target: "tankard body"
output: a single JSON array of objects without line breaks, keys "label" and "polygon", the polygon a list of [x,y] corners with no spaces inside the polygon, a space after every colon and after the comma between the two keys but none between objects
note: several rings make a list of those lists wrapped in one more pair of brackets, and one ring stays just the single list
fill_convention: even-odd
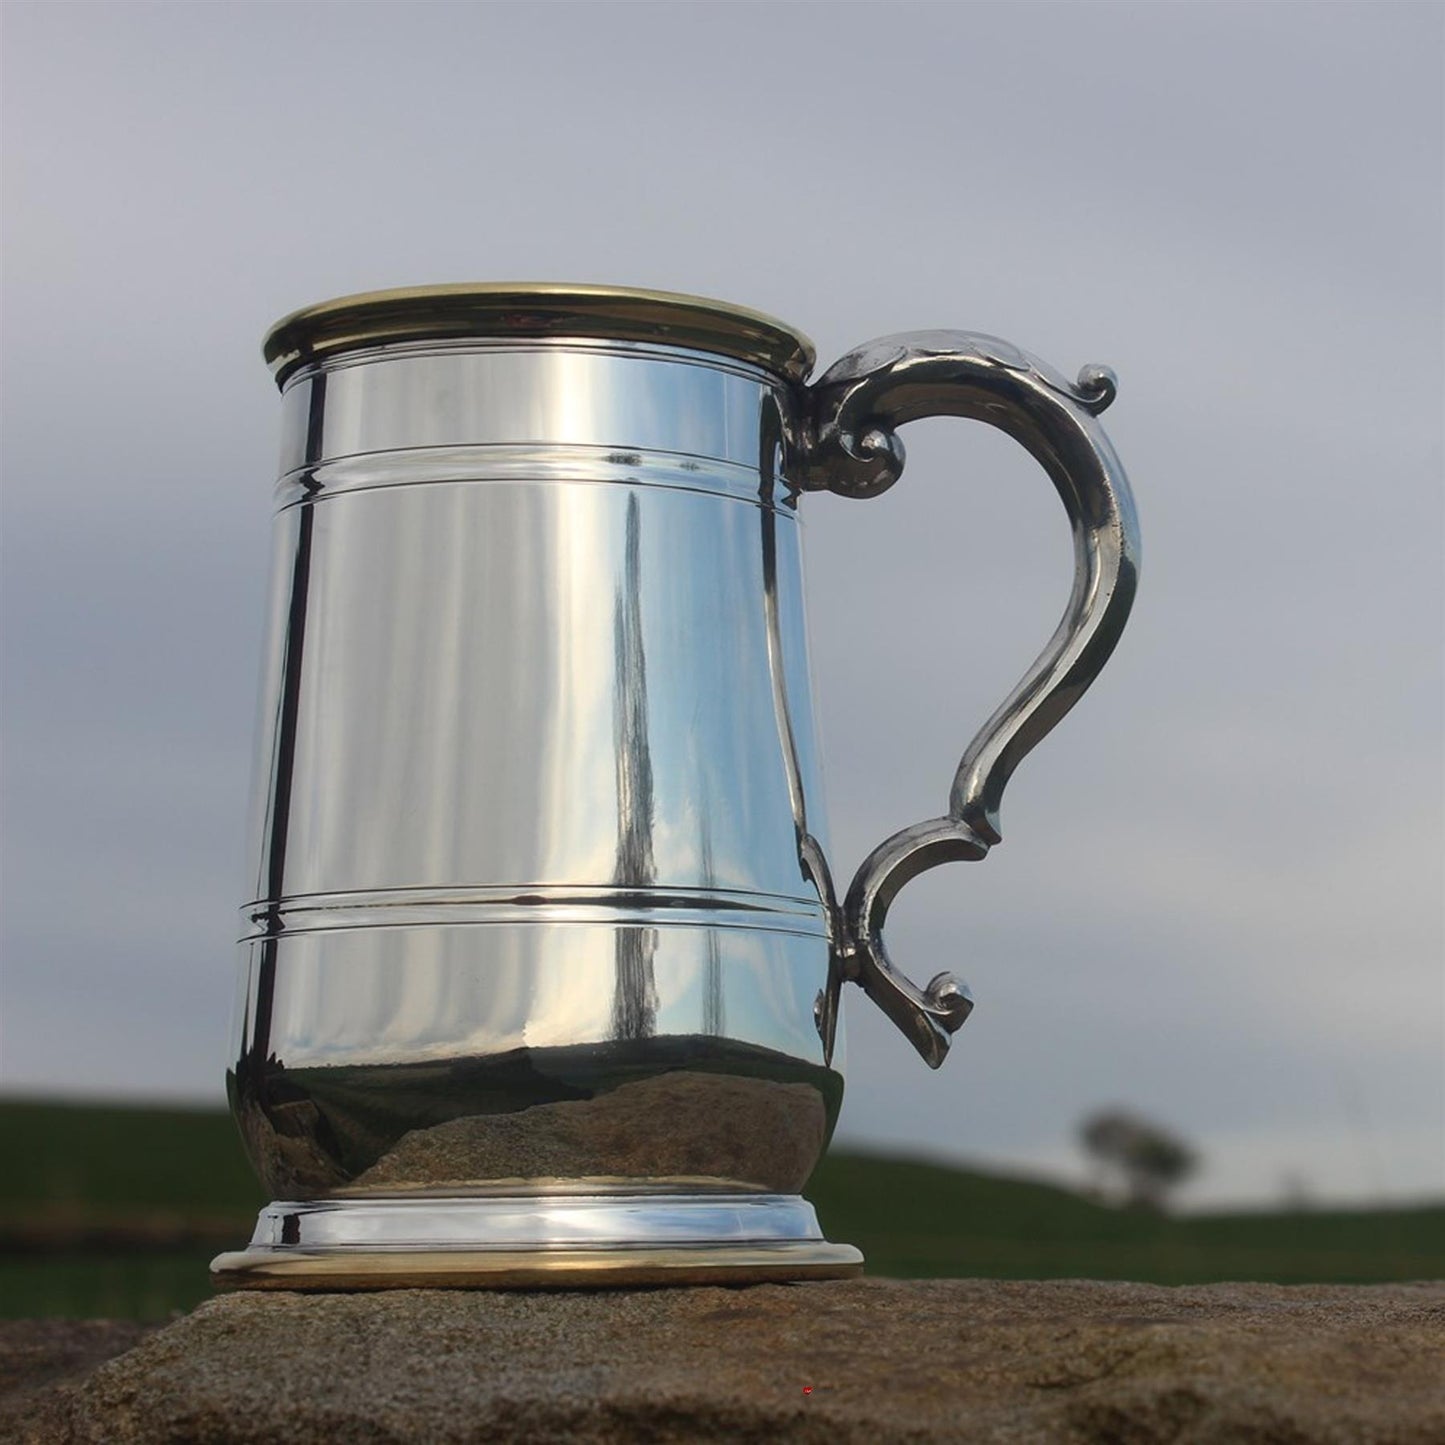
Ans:
[{"label": "tankard body", "polygon": [[[972,792],[946,816],[889,839],[840,900],[829,869],[803,617],[799,502],[807,489],[879,491],[901,467],[901,448],[877,419],[909,420],[904,357],[857,354],[824,391],[806,389],[807,341],[773,321],[712,303],[595,288],[472,288],[394,293],[316,308],[277,327],[267,345],[283,389],[284,424],[230,1099],[252,1159],[274,1198],[248,1254],[217,1260],[218,1278],[247,1284],[488,1283],[822,1274],[856,1269],[857,1251],[825,1242],[800,1192],[832,1133],[842,1098],[839,990],[859,981],[935,1064],[971,1003],[947,974],[922,991],[889,965],[880,930],[890,897],[923,866],[988,851],[1001,781],[1026,748],[1102,664],[1132,595],[1132,515],[1112,456],[1095,467],[1106,480],[1069,508],[1112,592],[1071,601],[1072,655],[1045,656],[974,747]],[[1089,458],[1015,428],[1066,492],[1106,445],[1092,422],[1088,378],[1071,388],[1012,350],[949,332],[950,345],[907,351],[1038,391],[1078,432]],[[846,415],[860,379],[877,392],[881,375],[894,387],[859,428]]]}]

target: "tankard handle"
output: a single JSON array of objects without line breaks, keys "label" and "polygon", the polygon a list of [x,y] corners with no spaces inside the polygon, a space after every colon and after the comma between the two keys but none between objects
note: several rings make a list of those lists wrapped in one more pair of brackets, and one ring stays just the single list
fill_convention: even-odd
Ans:
[{"label": "tankard handle", "polygon": [[878,495],[899,479],[905,454],[895,428],[925,416],[949,415],[982,420],[1008,433],[1031,453],[1052,479],[1072,523],[1075,553],[1075,582],[1061,623],[1026,675],[968,745],[954,779],[947,815],[904,828],[874,849],[855,875],[843,905],[839,949],[842,978],[859,983],[936,1069],[973,1005],[967,988],[950,973],[938,973],[922,991],[892,966],[882,935],[889,906],[907,881],[943,862],[981,859],[1000,838],[998,815],[1001,794],[1016,766],[1080,698],[1109,657],[1122,631],[1136,591],[1139,545],[1134,505],[1123,469],[1096,418],[1116,396],[1116,378],[1106,367],[1086,366],[1073,384],[1039,361],[998,338],[963,331],[912,332],[875,340],[845,355],[809,389],[795,484],[861,499]]}]

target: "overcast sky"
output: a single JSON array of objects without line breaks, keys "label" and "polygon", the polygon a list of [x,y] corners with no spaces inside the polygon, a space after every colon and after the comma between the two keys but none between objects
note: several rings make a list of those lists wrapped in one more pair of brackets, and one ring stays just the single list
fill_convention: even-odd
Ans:
[{"label": "overcast sky", "polygon": [[[1445,837],[1445,506],[1442,501],[1443,8],[1402,4],[6,5],[3,10],[3,952],[0,1089],[220,1101],[228,1038],[279,404],[258,352],[264,327],[296,305],[379,286],[515,278],[611,282],[707,294],[775,313],[815,337],[823,364],[871,335],[952,326],[1004,335],[1066,371],[1105,361],[1122,381],[1105,423],[1134,483],[1144,534],[1143,584],[1128,633],[1093,693],[1019,770],[1004,805],[1005,845],[912,884],[890,922],[893,957],[917,979],[951,967],[970,980],[978,1008],[936,1075],[856,990],[847,998],[848,1088],[840,1139],[1015,1168],[1078,1173],[1077,1119],[1101,1103],[1133,1104],[1196,1141],[1206,1160],[1193,1201],[1409,1197],[1445,1191]],[[810,621],[837,874],[846,875],[886,832],[941,811],[961,748],[1051,632],[1069,588],[1069,528],[1048,481],[1012,442],[973,423],[914,425],[905,481],[876,502],[805,499]]]}]

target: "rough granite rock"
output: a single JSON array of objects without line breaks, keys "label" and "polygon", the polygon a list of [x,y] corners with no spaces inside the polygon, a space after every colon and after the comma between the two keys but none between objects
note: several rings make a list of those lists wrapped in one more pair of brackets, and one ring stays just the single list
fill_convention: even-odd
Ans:
[{"label": "rough granite rock", "polygon": [[1300,1445],[1304,1442],[1416,1445],[1445,1441],[1445,1286],[1301,1287],[1234,1285],[1176,1288],[1089,1282],[897,1281],[866,1279],[803,1285],[561,1293],[409,1291],[356,1295],[241,1294],[218,1298],[97,1371],[19,1438],[48,1445],[187,1442],[310,1445],[508,1441],[817,1441],[1109,1442],[1113,1445]]},{"label": "rough granite rock", "polygon": [[61,1428],[57,1409],[67,1389],[86,1377],[96,1366],[134,1347],[157,1326],[131,1321],[46,1319],[38,1320],[0,1320],[0,1442],[20,1438],[22,1429],[32,1432],[46,1426],[52,1434]]}]

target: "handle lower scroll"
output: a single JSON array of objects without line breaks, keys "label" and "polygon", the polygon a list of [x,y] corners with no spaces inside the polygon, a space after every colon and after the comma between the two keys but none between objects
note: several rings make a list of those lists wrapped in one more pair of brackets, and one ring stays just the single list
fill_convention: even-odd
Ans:
[{"label": "handle lower scroll", "polygon": [[1136,590],[1139,548],[1137,522],[1125,474],[1096,417],[1115,397],[1115,377],[1104,367],[1085,368],[1074,385],[1005,341],[966,332],[924,332],[882,338],[845,355],[811,389],[808,428],[803,441],[799,485],[861,498],[877,495],[898,480],[905,460],[896,427],[926,416],[949,415],[978,419],[1004,430],[1027,449],[1050,475],[1070,518],[1075,544],[1075,583],[1060,626],[1026,675],[970,743],[956,772],[947,816],[906,828],[882,843],[861,866],[844,901],[841,967],[898,1025],[933,1068],[943,1061],[951,1037],[973,1008],[966,988],[949,974],[940,974],[922,991],[891,966],[881,932],[891,900],[912,877],[943,862],[981,859],[1001,837],[997,818],[1004,786],[1021,760],[1075,704],[1105,663],[1122,633]]}]

